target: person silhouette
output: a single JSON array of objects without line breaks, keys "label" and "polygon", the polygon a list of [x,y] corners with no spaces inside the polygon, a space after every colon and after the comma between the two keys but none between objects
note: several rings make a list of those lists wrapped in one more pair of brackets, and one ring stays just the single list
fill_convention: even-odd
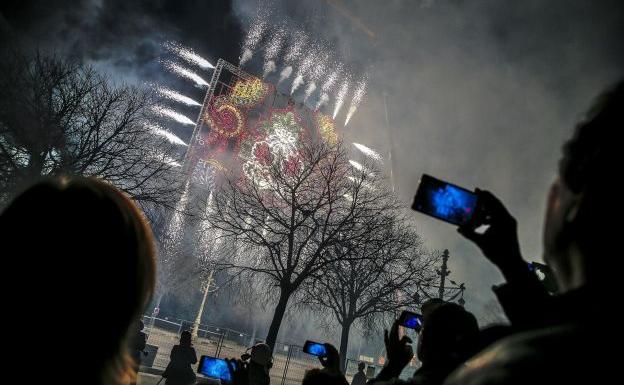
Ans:
[{"label": "person silhouette", "polygon": [[179,343],[172,348],[170,355],[170,361],[162,376],[166,378],[165,385],[187,385],[194,384],[196,380],[196,376],[191,366],[198,362],[196,352],[192,345],[192,338],[190,331],[186,330],[181,333]]},{"label": "person silhouette", "polygon": [[[20,325],[27,333],[6,334],[3,345],[12,352],[4,358],[4,363],[11,373],[21,375],[23,382],[36,382],[34,375],[54,373],[56,380],[64,384],[90,384],[105,385],[126,384],[136,381],[136,374],[128,346],[131,325],[135,325],[153,293],[155,278],[155,248],[151,230],[137,206],[115,187],[98,179],[66,176],[47,179],[32,186],[17,196],[0,215],[0,243],[2,247],[3,271],[13,279],[2,280],[1,286],[4,293],[21,293],[5,296],[2,308],[21,318]],[[51,351],[34,353],[33,349],[41,346],[42,337]],[[68,337],[79,343],[69,345]]]},{"label": "person silhouette", "polygon": [[[621,131],[624,126],[624,82],[620,82],[597,98],[583,121],[577,125],[573,135],[563,146],[563,155],[559,163],[559,172],[548,193],[543,233],[544,260],[554,273],[560,293],[551,296],[537,290],[523,291],[528,285],[527,265],[520,252],[516,221],[498,199],[488,191],[477,191],[481,213],[475,222],[458,230],[467,238],[475,243],[489,260],[499,267],[508,282],[509,291],[521,292],[506,305],[515,314],[523,314],[523,330],[492,345],[470,360],[447,380],[446,384],[484,384],[609,383],[619,375],[613,343],[621,328],[613,306],[620,300],[614,285],[620,278],[620,259],[614,253],[614,247],[621,236],[621,226],[613,223],[624,217],[619,200],[619,190],[614,183],[614,176],[621,174]],[[475,230],[483,224],[489,227],[484,231]],[[570,366],[582,358],[581,365]]]},{"label": "person silhouette", "polygon": [[147,335],[143,331],[144,327],[144,323],[141,319],[137,324],[137,329],[131,339],[130,344],[131,353],[135,364],[135,368],[138,373],[142,359],[142,355],[147,355],[146,351],[145,353]]},{"label": "person silhouette", "polygon": [[354,375],[352,380],[351,385],[365,385],[367,380],[365,372],[366,364],[363,362],[359,362],[358,365],[358,370],[355,375]]}]

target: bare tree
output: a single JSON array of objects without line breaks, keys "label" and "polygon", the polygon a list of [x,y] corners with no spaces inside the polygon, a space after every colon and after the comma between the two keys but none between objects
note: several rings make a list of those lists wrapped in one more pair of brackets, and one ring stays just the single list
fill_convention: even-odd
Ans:
[{"label": "bare tree", "polygon": [[384,228],[380,231],[364,232],[362,236],[343,244],[338,244],[332,249],[333,253],[343,255],[336,262],[325,267],[306,287],[304,302],[313,308],[331,313],[341,327],[340,353],[343,372],[346,366],[346,358],[351,327],[356,321],[360,322],[364,330],[373,330],[379,317],[404,307],[414,306],[418,304],[418,283],[429,279],[435,275],[435,260],[432,255],[423,251],[421,239],[397,212],[387,212],[375,220]]},{"label": "bare tree", "polygon": [[37,55],[31,58],[18,53],[6,55],[0,65],[0,202],[4,201],[24,186],[42,177],[66,174],[99,177],[117,186],[140,203],[172,205],[179,194],[177,164],[171,159],[175,149],[165,140],[156,136],[143,124],[152,101],[150,92],[126,85],[116,86],[106,77],[98,74],[93,68],[52,56]]},{"label": "bare tree", "polygon": [[[265,165],[255,163],[242,165],[246,177],[230,176],[214,196],[214,202],[209,219],[213,229],[219,230],[224,238],[237,243],[240,252],[224,266],[257,279],[266,278],[268,283],[274,290],[267,292],[269,296],[277,297],[277,302],[266,340],[272,348],[275,344],[280,326],[289,300],[309,279],[342,256],[330,252],[335,246],[360,236],[357,229],[365,229],[361,224],[370,221],[384,211],[384,191],[371,188],[375,177],[370,173],[358,172],[351,167],[341,145],[330,146],[326,144],[308,142],[298,148],[295,156],[281,158],[280,153],[272,154],[278,159]],[[366,227],[366,231],[377,231],[382,225]]]}]

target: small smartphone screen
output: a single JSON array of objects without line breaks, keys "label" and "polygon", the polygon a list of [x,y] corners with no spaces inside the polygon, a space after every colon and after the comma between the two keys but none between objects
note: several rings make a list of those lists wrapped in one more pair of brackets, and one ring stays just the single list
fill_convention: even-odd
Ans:
[{"label": "small smartphone screen", "polygon": [[232,382],[231,374],[227,364],[226,360],[204,355],[202,355],[198,367],[198,373],[199,373],[210,378],[219,379],[223,381],[228,383]]},{"label": "small smartphone screen", "polygon": [[417,332],[421,330],[422,326],[422,315],[407,311],[403,311],[399,318],[399,324],[407,328],[413,329]]},{"label": "small smartphone screen", "polygon": [[309,340],[305,342],[303,349],[304,352],[312,355],[321,357],[325,357],[327,356],[327,352],[325,344],[311,341],[310,342]]},{"label": "small smartphone screen", "polygon": [[439,180],[428,175],[424,174],[421,179],[418,188],[412,207],[412,209],[456,225],[464,225],[472,218],[477,204],[477,197],[475,193],[455,185]]}]

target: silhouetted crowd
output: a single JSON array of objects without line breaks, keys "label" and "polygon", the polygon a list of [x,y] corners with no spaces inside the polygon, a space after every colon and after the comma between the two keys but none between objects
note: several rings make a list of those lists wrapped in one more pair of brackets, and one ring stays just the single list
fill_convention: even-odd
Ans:
[{"label": "silhouetted crowd", "polygon": [[[556,179],[547,195],[543,237],[544,259],[556,278],[558,293],[549,293],[523,258],[518,241],[516,220],[492,193],[477,189],[479,208],[471,222],[457,231],[480,248],[484,256],[500,270],[506,281],[493,289],[511,324],[480,329],[474,316],[457,304],[434,300],[422,304],[423,325],[419,332],[416,354],[422,365],[409,381],[398,378],[414,356],[410,338],[402,334],[397,321],[384,335],[387,361],[375,378],[367,379],[361,364],[352,384],[470,385],[499,384],[595,384],[619,382],[616,357],[620,357],[621,336],[617,329],[621,251],[617,248],[622,234],[621,159],[622,140],[620,130],[624,130],[624,83],[620,83],[598,97],[583,120],[576,127],[573,135],[564,145]],[[123,192],[96,178],[64,177],[41,181],[16,197],[0,216],[4,329],[4,378],[16,383],[43,382],[110,385],[135,383],[145,339],[139,319],[152,296],[156,277],[155,246],[152,232],[141,211]],[[267,344],[258,344],[239,359],[228,360],[233,385],[269,385],[273,354]],[[167,384],[191,384],[198,381],[192,367],[198,360],[187,330],[171,352],[171,362],[163,374]],[[321,367],[307,372],[302,385],[347,385],[337,348],[326,343],[327,356],[319,358]]]}]

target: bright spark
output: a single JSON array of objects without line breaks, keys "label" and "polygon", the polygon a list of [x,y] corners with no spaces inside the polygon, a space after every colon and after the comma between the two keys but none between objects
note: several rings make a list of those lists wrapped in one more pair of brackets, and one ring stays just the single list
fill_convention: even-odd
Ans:
[{"label": "bright spark", "polygon": [[173,144],[184,146],[188,146],[183,140],[176,135],[169,131],[163,128],[157,124],[149,122],[145,122],[144,126],[152,131],[156,135],[163,137]]},{"label": "bright spark", "polygon": [[186,96],[165,87],[159,86],[153,86],[157,93],[171,100],[175,101],[191,106],[201,106],[201,103],[198,102],[189,97]]},{"label": "bright spark", "polygon": [[172,42],[168,42],[164,44],[166,48],[180,57],[186,61],[191,64],[196,65],[204,69],[210,69],[215,68],[210,62],[202,57],[196,53],[190,48],[182,46],[178,43]]},{"label": "bright spark", "polygon": [[278,84],[282,82],[287,79],[291,75],[293,70],[292,66],[287,66],[282,70],[280,74],[280,78],[278,82]]},{"label": "bright spark", "polygon": [[184,115],[168,108],[160,106],[153,106],[152,111],[158,115],[161,116],[170,118],[180,123],[188,125],[196,125],[193,121]]},{"label": "bright spark", "polygon": [[188,78],[193,81],[199,86],[207,86],[209,83],[196,73],[177,64],[170,61],[166,61],[162,64],[164,64],[166,68],[182,77]]},{"label": "bright spark", "polygon": [[336,103],[333,115],[333,119],[335,119],[338,113],[344,102],[344,100],[348,91],[349,87],[349,81],[345,80],[341,86],[336,97]]},{"label": "bright spark", "polygon": [[345,122],[345,126],[348,124],[351,118],[357,109],[360,103],[366,92],[366,80],[364,79],[359,82],[353,96],[350,107],[348,111],[347,116]]},{"label": "bright spark", "polygon": [[382,157],[379,153],[372,149],[362,144],[358,143],[353,143],[354,146],[360,151],[367,156],[374,159],[375,160],[382,162]]}]

